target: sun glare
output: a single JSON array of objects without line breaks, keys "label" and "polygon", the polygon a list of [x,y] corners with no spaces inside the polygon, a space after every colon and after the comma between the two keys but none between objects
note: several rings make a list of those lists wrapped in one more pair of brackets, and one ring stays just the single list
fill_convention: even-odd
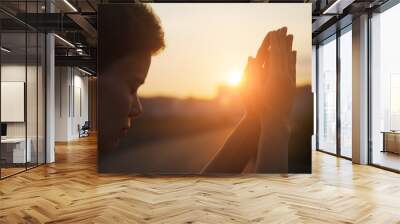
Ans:
[{"label": "sun glare", "polygon": [[238,86],[240,83],[242,79],[242,74],[240,72],[234,71],[236,72],[231,72],[228,77],[227,81],[229,85],[234,86]]}]

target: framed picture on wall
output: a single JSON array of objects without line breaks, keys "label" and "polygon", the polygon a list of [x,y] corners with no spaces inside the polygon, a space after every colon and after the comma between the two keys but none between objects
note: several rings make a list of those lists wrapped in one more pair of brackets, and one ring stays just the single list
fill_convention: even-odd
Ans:
[{"label": "framed picture on wall", "polygon": [[121,172],[149,174],[301,173],[311,173],[311,146],[313,102],[311,88],[311,4],[242,4],[206,3],[168,4],[152,3],[148,4],[100,4],[98,12],[98,117],[98,148],[99,152],[98,167],[99,172]]}]

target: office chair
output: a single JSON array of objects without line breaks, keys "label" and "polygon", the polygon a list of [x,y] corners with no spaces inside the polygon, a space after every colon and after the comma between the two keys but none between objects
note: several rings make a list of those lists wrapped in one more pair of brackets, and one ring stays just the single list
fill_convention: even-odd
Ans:
[{"label": "office chair", "polygon": [[85,121],[84,125],[81,127],[79,127],[81,125],[78,125],[79,132],[79,138],[81,137],[85,137],[89,136],[90,125],[89,121]]}]

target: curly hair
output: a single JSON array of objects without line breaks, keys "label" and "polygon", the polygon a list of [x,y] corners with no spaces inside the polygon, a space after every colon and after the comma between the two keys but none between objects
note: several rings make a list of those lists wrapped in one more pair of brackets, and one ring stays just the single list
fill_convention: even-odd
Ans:
[{"label": "curly hair", "polygon": [[108,54],[107,57],[113,60],[135,53],[149,53],[153,56],[165,48],[164,37],[164,33],[159,18],[154,13],[151,7],[145,4],[139,3],[128,4],[105,4],[100,6],[98,15],[99,49],[104,53]]}]

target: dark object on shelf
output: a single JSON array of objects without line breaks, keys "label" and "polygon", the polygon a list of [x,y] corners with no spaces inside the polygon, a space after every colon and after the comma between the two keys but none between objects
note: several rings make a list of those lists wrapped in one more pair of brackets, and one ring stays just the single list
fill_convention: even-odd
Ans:
[{"label": "dark object on shelf", "polygon": [[84,125],[81,128],[79,124],[78,126],[79,136],[79,138],[84,137],[90,136],[89,135],[90,125],[89,121],[85,121]]},{"label": "dark object on shelf", "polygon": [[7,124],[5,123],[1,123],[1,136],[7,136]]},{"label": "dark object on shelf", "polygon": [[383,133],[383,148],[382,152],[389,152],[393,153],[400,154],[400,131],[396,131],[390,130],[392,131],[384,131],[380,133]]}]

